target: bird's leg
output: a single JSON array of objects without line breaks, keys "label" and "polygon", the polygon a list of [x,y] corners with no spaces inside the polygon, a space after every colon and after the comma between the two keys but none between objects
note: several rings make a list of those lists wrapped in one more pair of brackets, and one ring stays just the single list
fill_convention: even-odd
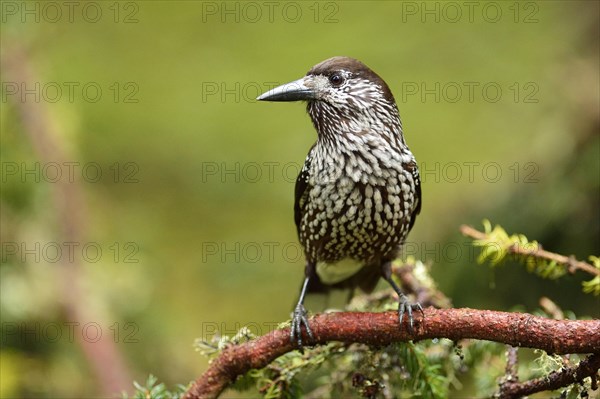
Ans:
[{"label": "bird's leg", "polygon": [[292,323],[290,333],[290,339],[292,343],[296,343],[301,351],[303,350],[302,339],[302,325],[304,325],[309,338],[314,339],[313,334],[309,326],[307,316],[307,312],[303,304],[310,278],[313,273],[314,268],[314,264],[310,262],[307,262],[305,270],[305,278],[301,290],[300,296],[292,317]]},{"label": "bird's leg", "polygon": [[382,265],[382,275],[385,280],[390,284],[398,296],[399,300],[399,304],[398,311],[400,327],[402,324],[405,311],[408,315],[409,325],[409,332],[412,334],[414,330],[413,310],[419,310],[424,318],[423,307],[418,303],[412,304],[394,281],[392,278],[392,265],[391,261],[385,261]]}]

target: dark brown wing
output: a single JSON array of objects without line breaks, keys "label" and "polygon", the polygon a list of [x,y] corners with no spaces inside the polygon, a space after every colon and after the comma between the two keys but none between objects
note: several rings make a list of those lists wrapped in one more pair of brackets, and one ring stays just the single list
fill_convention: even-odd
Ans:
[{"label": "dark brown wing", "polygon": [[406,170],[410,171],[413,177],[415,186],[415,195],[416,207],[412,215],[411,214],[411,219],[409,227],[409,231],[411,230],[415,222],[417,215],[420,214],[422,201],[421,196],[421,183],[420,176],[417,164],[415,162],[411,162],[406,166]]},{"label": "dark brown wing", "polygon": [[309,191],[308,177],[309,177],[308,171],[310,170],[311,152],[309,152],[302,169],[299,174],[296,180],[295,189],[294,218],[298,235],[300,238],[300,226]]},{"label": "dark brown wing", "polygon": [[302,217],[304,207],[308,193],[308,186],[307,179],[308,175],[303,168],[297,178],[295,188],[294,218],[298,235],[300,235],[300,225]]}]

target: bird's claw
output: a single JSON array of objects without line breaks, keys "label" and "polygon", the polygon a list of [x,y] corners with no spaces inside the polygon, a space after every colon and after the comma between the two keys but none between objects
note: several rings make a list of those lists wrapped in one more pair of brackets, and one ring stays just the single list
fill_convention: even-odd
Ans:
[{"label": "bird's claw", "polygon": [[414,327],[413,310],[418,310],[421,314],[424,319],[424,314],[423,309],[420,303],[411,304],[406,296],[402,295],[399,299],[399,305],[398,309],[399,321],[401,327],[405,313],[407,313],[409,324],[408,330],[410,334],[414,334]]},{"label": "bird's claw", "polygon": [[303,350],[302,335],[302,325],[305,325],[306,332],[310,339],[315,339],[309,325],[307,317],[307,312],[302,304],[298,304],[293,313],[291,326],[290,333],[290,339],[292,344],[296,343],[301,352]]}]

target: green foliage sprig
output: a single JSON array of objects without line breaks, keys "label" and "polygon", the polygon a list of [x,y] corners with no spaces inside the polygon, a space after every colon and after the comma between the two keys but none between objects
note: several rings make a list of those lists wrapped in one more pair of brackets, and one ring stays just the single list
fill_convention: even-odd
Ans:
[{"label": "green foliage sprig", "polygon": [[473,245],[482,248],[477,260],[481,264],[488,262],[493,266],[501,264],[509,255],[514,259],[525,265],[528,271],[546,279],[558,279],[566,274],[581,270],[595,276],[591,280],[583,282],[583,292],[592,294],[596,296],[600,295],[600,259],[595,256],[590,256],[591,264],[577,260],[573,257],[569,257],[544,250],[537,241],[530,241],[524,234],[514,234],[510,235],[499,225],[492,227],[490,220],[483,220],[484,231],[480,232],[468,226],[462,226],[461,230],[463,234],[474,239]]},{"label": "green foliage sprig", "polygon": [[136,381],[133,383],[135,390],[132,396],[129,396],[125,393],[121,394],[123,399],[181,399],[186,391],[187,387],[180,384],[176,386],[175,390],[169,391],[164,383],[158,383],[158,379],[154,375],[149,375],[145,383],[141,384]]},{"label": "green foliage sprig", "polygon": [[[591,280],[582,282],[583,290],[586,293],[590,293],[596,296],[600,296],[600,274],[596,276]],[[589,258],[592,263],[596,269],[600,272],[600,257],[590,256]]]}]

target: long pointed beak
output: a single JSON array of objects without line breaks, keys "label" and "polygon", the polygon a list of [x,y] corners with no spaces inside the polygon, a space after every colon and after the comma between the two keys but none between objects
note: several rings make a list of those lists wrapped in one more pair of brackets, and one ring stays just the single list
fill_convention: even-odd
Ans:
[{"label": "long pointed beak", "polygon": [[307,87],[305,83],[307,78],[304,77],[295,81],[284,84],[268,91],[257,97],[257,100],[262,101],[298,101],[316,99],[316,94],[313,88]]}]

